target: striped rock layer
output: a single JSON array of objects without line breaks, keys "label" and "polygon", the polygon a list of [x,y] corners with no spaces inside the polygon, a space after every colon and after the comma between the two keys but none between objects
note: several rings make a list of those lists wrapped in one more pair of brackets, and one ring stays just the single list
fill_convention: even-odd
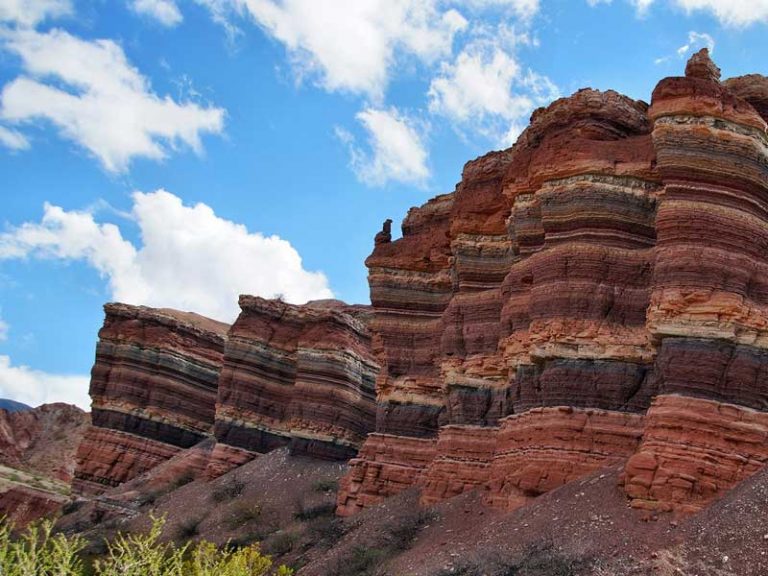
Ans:
[{"label": "striped rock layer", "polygon": [[[243,311],[233,327],[190,313],[117,304],[105,305],[106,317],[97,347],[90,388],[92,402],[91,422],[78,449],[73,487],[81,494],[96,494],[136,478],[174,458],[182,464],[195,461],[186,474],[214,478],[274,448],[289,444],[293,453],[329,459],[348,459],[356,454],[367,434],[373,430],[375,415],[374,382],[378,368],[370,350],[367,307],[346,305],[336,301],[318,301],[300,307],[243,295],[240,302]],[[192,459],[180,455],[205,441],[206,465],[201,468],[199,455]]]},{"label": "striped rock layer", "polygon": [[301,306],[249,296],[240,296],[242,312],[230,330],[221,372],[215,427],[216,438],[231,453],[237,450],[253,453],[263,453],[282,446],[290,446],[291,453],[327,459],[346,460],[356,455],[366,436],[374,429],[375,409],[374,381],[379,368],[371,352],[371,337],[367,324],[370,315],[365,306],[349,306],[337,301],[317,301]]},{"label": "striped rock layer", "polygon": [[73,488],[80,493],[97,493],[140,475],[184,450],[211,436],[213,432],[219,375],[228,325],[190,313],[117,304],[106,304],[105,321],[99,333],[95,362],[91,375],[90,395],[92,399],[91,425],[79,447]]},{"label": "striped rock layer", "polygon": [[376,433],[370,435],[340,487],[339,514],[349,514],[413,485],[422,486],[422,500],[429,504],[478,487],[493,506],[511,510],[533,497],[603,467],[627,461],[623,484],[634,507],[687,511],[698,509],[768,462],[768,136],[768,79],[753,75],[722,82],[705,49],[690,59],[685,76],[661,80],[649,105],[608,91],[583,90],[536,111],[514,148],[469,161],[455,190],[410,211],[402,224],[403,237],[393,242],[386,225],[367,261],[374,315],[371,324],[378,361]]}]

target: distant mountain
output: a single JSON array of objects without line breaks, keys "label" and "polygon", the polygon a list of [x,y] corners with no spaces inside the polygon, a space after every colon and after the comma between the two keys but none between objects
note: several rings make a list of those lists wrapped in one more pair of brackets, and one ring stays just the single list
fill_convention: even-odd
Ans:
[{"label": "distant mountain", "polygon": [[8,399],[0,399],[0,409],[4,409],[10,412],[16,412],[28,410],[32,409],[32,407],[22,403]]}]

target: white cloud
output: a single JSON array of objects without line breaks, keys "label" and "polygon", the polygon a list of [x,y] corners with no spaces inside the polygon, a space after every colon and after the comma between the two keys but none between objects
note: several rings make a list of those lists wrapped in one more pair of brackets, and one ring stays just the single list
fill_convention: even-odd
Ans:
[{"label": "white cloud", "polygon": [[29,27],[33,27],[42,21],[48,19],[68,15],[72,13],[72,6],[70,0],[0,0],[0,22],[13,22],[20,26]]},{"label": "white cloud", "polygon": [[29,142],[25,136],[21,133],[19,131],[7,128],[0,125],[0,144],[12,150],[24,150],[29,148],[30,146]]},{"label": "white cloud", "polygon": [[0,235],[0,259],[36,258],[86,262],[107,279],[113,300],[193,311],[218,319],[232,321],[239,311],[237,303],[238,295],[244,293],[272,297],[281,295],[289,302],[299,303],[312,299],[333,297],[326,278],[322,273],[305,271],[300,256],[290,243],[278,237],[249,232],[245,227],[219,217],[205,203],[187,207],[173,194],[161,190],[151,193],[134,192],[132,215],[141,232],[141,246],[135,246],[124,238],[119,228],[111,223],[98,223],[91,212],[66,211],[46,203],[42,222],[27,223]]},{"label": "white cloud", "polygon": [[710,53],[713,53],[715,48],[715,42],[712,36],[706,33],[701,33],[693,31],[690,31],[688,35],[688,42],[677,49],[677,54],[681,59],[689,53],[697,50],[703,47],[707,47]]},{"label": "white cloud", "polygon": [[[287,49],[298,78],[309,76],[316,79],[327,90],[365,94],[377,100],[382,98],[398,55],[412,56],[427,63],[451,54],[454,35],[467,26],[466,20],[454,9],[441,9],[439,0],[284,0],[196,0],[210,8],[215,18],[220,21],[224,20],[227,9],[237,14],[247,14],[271,36],[283,44]],[[514,0],[514,5],[531,1]]]},{"label": "white cloud", "polygon": [[428,155],[422,135],[427,130],[427,126],[402,114],[393,107],[388,109],[365,108],[355,116],[366,132],[369,151],[365,151],[358,147],[352,135],[345,130],[337,128],[337,136],[349,147],[351,158],[351,165],[357,176],[363,182],[372,186],[382,186],[391,181],[424,185],[431,174],[427,165]]},{"label": "white cloud", "polygon": [[10,329],[9,325],[1,318],[0,319],[0,342],[3,341],[7,340],[8,334],[8,333]]},{"label": "white cloud", "polygon": [[[456,5],[478,9],[483,9],[491,7],[501,7],[506,9],[510,9],[519,17],[527,19],[532,17],[539,12],[540,4],[540,0],[466,0],[462,2],[456,2]],[[590,3],[596,0],[588,0]]]},{"label": "white cloud", "polygon": [[8,83],[0,95],[0,116],[7,122],[21,123],[42,119],[48,120],[59,128],[63,136],[76,142],[92,153],[108,171],[124,171],[135,156],[161,160],[184,144],[197,152],[202,152],[201,133],[219,133],[223,130],[224,110],[188,102],[178,103],[168,96],[161,97],[152,92],[149,82],[127,59],[121,47],[110,40],[85,41],[61,30],[42,33],[30,30],[19,30],[12,32],[6,31],[2,36],[4,48],[20,56],[26,74]]},{"label": "white cloud", "polygon": [[686,43],[678,48],[675,53],[654,59],[654,64],[659,65],[667,63],[671,61],[676,57],[679,59],[683,59],[691,53],[697,51],[703,47],[708,48],[709,52],[713,54],[715,47],[715,41],[713,37],[706,33],[701,33],[692,30],[688,34],[688,39]]},{"label": "white cloud", "polygon": [[0,397],[12,399],[33,406],[37,406],[44,403],[61,402],[74,404],[85,410],[90,410],[90,399],[88,394],[89,384],[89,377],[85,375],[58,375],[32,369],[26,366],[13,366],[10,357],[0,354]]},{"label": "white cloud", "polygon": [[147,16],[156,20],[164,26],[172,27],[177,25],[182,22],[183,17],[179,9],[174,0],[132,0],[129,5],[136,13]]},{"label": "white cloud", "polygon": [[[738,27],[742,27],[761,22],[768,22],[768,0],[668,0],[669,4],[683,9],[690,13],[696,11],[708,11],[724,25]],[[638,13],[643,16],[656,0],[629,0],[637,9]],[[592,7],[600,3],[611,3],[611,0],[586,0]]]},{"label": "white cloud", "polygon": [[453,62],[444,63],[438,76],[432,80],[428,93],[430,111],[448,118],[461,128],[477,132],[503,145],[512,145],[527,122],[530,114],[536,107],[546,104],[560,95],[558,89],[548,78],[530,70],[524,70],[509,48],[504,47],[500,41],[480,38],[466,45]]},{"label": "white cloud", "polygon": [[768,22],[768,0],[676,0],[677,4],[689,12],[699,10],[709,11],[725,25],[741,27],[758,22]]}]

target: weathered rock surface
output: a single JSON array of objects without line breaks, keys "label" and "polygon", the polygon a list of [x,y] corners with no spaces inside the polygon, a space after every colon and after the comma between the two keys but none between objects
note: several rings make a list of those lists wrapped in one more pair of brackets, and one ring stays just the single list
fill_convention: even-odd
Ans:
[{"label": "weathered rock surface", "polygon": [[61,403],[54,403],[27,410],[12,412],[0,409],[0,464],[11,468],[23,470],[67,483],[73,479],[75,454],[88,425],[88,414],[75,406]]},{"label": "weathered rock surface", "polygon": [[74,487],[80,493],[96,493],[134,478],[183,450],[212,435],[219,377],[228,325],[191,313],[107,303],[105,322],[99,334],[95,363],[91,374],[92,424],[78,450]]},{"label": "weathered rock surface", "polygon": [[[365,306],[349,306],[337,301],[317,301],[301,306],[244,295],[239,300],[242,312],[230,330],[221,372],[216,419],[216,437],[221,444],[228,446],[228,457],[242,458],[234,449],[261,454],[288,444],[293,454],[304,454],[320,458],[345,460],[355,455],[366,436],[374,427],[374,382],[378,368],[370,349],[370,333],[367,326],[369,313]],[[226,459],[223,446],[217,454]]]},{"label": "weathered rock surface", "polygon": [[651,105],[608,91],[583,90],[537,111],[514,147],[467,163],[457,189],[408,212],[400,240],[380,233],[368,261],[374,347],[382,368],[377,381],[377,433],[370,436],[340,488],[339,513],[348,514],[414,484],[422,486],[422,502],[431,503],[477,488],[492,505],[509,510],[548,490],[629,458],[624,483],[635,507],[688,511],[699,508],[765,464],[763,418],[768,411],[768,183],[768,79],[753,74],[720,83],[720,71],[704,49],[691,58],[684,77],[663,79],[654,91]]}]

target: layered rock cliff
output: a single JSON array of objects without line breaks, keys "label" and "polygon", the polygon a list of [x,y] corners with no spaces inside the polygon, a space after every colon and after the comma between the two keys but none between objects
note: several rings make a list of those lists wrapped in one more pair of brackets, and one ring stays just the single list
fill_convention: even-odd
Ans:
[{"label": "layered rock cliff", "polygon": [[367,326],[369,312],[365,306],[349,306],[337,301],[317,301],[301,306],[250,296],[240,296],[241,313],[229,332],[221,373],[216,419],[216,436],[221,450],[263,453],[289,444],[292,454],[303,454],[326,459],[344,460],[354,456],[374,425],[374,380],[379,369],[370,349],[370,333]]},{"label": "layered rock cliff", "polygon": [[392,242],[387,223],[367,261],[374,317],[374,347],[382,367],[377,381],[377,424],[341,485],[339,512],[347,515],[413,485],[422,485],[422,502],[431,503],[479,487],[490,505],[509,510],[540,494],[606,466],[626,461],[625,489],[635,507],[694,511],[768,462],[765,424],[768,413],[766,370],[768,195],[767,78],[751,76],[720,82],[718,70],[704,50],[691,58],[684,77],[664,79],[654,91],[651,106],[608,91],[582,90],[532,114],[531,123],[512,149],[492,153],[467,164],[456,190],[411,210],[402,225],[403,237]]},{"label": "layered rock cliff", "polygon": [[[93,402],[92,421],[78,450],[74,487],[80,494],[96,494],[140,476],[178,456],[177,461],[190,464],[186,474],[214,478],[274,448],[289,445],[292,453],[342,461],[355,455],[366,436],[375,427],[374,381],[378,368],[370,350],[369,313],[366,306],[349,306],[337,301],[319,301],[300,306],[243,295],[240,300],[242,312],[233,327],[190,313],[117,304],[105,305],[105,321],[99,335],[90,389]],[[204,450],[196,450],[194,458],[181,457],[181,453],[209,439]]]},{"label": "layered rock cliff", "polygon": [[74,486],[80,493],[96,493],[136,477],[185,449],[212,435],[219,376],[228,325],[191,313],[107,303],[105,307],[105,322],[99,333],[95,363],[91,374],[92,424],[78,450]]}]

